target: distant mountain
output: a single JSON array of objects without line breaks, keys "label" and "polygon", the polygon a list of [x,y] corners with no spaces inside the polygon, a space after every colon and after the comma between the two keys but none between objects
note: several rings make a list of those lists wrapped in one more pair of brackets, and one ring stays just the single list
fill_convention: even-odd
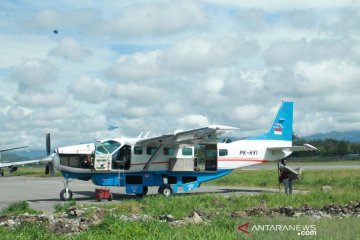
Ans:
[{"label": "distant mountain", "polygon": [[25,150],[13,152],[11,152],[17,155],[17,156],[29,159],[37,159],[42,158],[46,156],[46,151],[42,149],[43,150],[33,149],[29,149]]},{"label": "distant mountain", "polygon": [[324,139],[330,139],[343,140],[351,142],[360,142],[360,131],[351,131],[341,132],[333,131],[328,133],[324,133],[314,134],[309,136],[303,137],[307,140]]},{"label": "distant mountain", "polygon": [[7,153],[2,153],[1,156],[0,160],[3,161],[8,162],[15,161],[19,161],[28,160],[30,159],[24,156],[20,156],[15,153],[5,152]]}]

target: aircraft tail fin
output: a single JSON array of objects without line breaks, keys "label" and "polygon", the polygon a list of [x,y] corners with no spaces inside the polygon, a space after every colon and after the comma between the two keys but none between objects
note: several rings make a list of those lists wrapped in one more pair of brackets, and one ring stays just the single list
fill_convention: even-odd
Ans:
[{"label": "aircraft tail fin", "polygon": [[282,102],[282,103],[278,112],[273,122],[270,127],[269,131],[267,133],[253,137],[248,138],[248,139],[255,140],[277,140],[292,141],[292,136],[293,130],[292,132],[293,124],[293,102]]}]

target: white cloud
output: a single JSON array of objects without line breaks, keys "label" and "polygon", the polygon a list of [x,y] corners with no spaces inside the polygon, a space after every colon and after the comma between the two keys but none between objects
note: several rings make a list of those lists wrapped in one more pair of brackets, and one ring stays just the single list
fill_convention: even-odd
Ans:
[{"label": "white cloud", "polygon": [[139,5],[135,4],[124,9],[108,21],[105,22],[106,26],[102,26],[105,33],[112,33],[125,36],[134,36],[155,35],[171,34],[183,31],[187,31],[190,29],[206,27],[207,20],[206,16],[202,9],[195,3],[191,1],[167,1],[163,2],[153,3]]},{"label": "white cloud", "polygon": [[27,25],[36,29],[44,30],[59,31],[59,34],[64,27],[77,28],[87,31],[89,27],[102,21],[100,14],[96,9],[80,9],[69,11],[60,11],[49,8],[46,8],[37,13],[27,24]]},{"label": "white cloud", "polygon": [[75,61],[80,61],[87,57],[91,55],[91,51],[87,49],[81,47],[77,41],[71,38],[63,38],[59,43],[57,47],[50,52],[50,56],[51,55],[58,57]]},{"label": "white cloud", "polygon": [[301,9],[324,8],[338,8],[350,6],[354,6],[355,4],[353,0],[336,1],[320,0],[316,1],[308,0],[291,1],[275,0],[271,1],[253,0],[246,0],[242,1],[232,0],[203,0],[203,2],[208,3],[219,5],[231,6],[241,8],[257,8],[275,10]]},{"label": "white cloud", "polygon": [[[218,39],[196,38],[192,38],[178,43],[163,54],[161,61],[161,63],[164,67],[177,70],[194,71],[202,71],[211,68],[225,66],[233,62],[238,58],[245,57],[250,57],[256,50],[256,43],[253,47],[248,45],[239,39],[234,39],[224,38]],[[240,54],[243,47],[247,48],[251,47],[255,48],[249,56],[241,56]]]},{"label": "white cloud", "polygon": [[[43,132],[49,129],[53,131],[55,144],[63,145],[113,136],[125,135],[136,136],[142,131],[151,130],[153,135],[208,125],[214,123],[241,127],[241,134],[251,135],[267,129],[281,100],[293,100],[295,104],[295,131],[301,135],[336,129],[359,129],[358,118],[360,114],[357,107],[358,102],[360,51],[359,10],[356,2],[344,1],[305,1],[295,2],[273,1],[269,2],[259,1],[205,0],[200,2],[159,0],[155,1],[112,1],[106,5],[93,1],[79,3],[66,0],[59,3],[36,2],[29,7],[22,2],[2,6],[0,13],[5,19],[0,25],[1,35],[0,80],[4,87],[0,91],[0,120],[4,129],[1,133],[4,145],[12,141],[12,136],[43,148],[44,139]],[[106,129],[110,123],[120,127],[111,133]]]},{"label": "white cloud", "polygon": [[4,108],[10,104],[10,102],[6,100],[6,99],[1,96],[0,97],[0,109]]},{"label": "white cloud", "polygon": [[14,68],[11,75],[10,80],[18,82],[18,88],[16,92],[13,97],[13,100],[17,102],[20,106],[33,107],[50,107],[62,105],[66,104],[67,101],[64,95],[59,91],[53,90],[53,86],[57,83],[57,79],[59,70],[52,64],[45,60],[32,59],[26,61],[20,65]]},{"label": "white cloud", "polygon": [[111,77],[118,78],[124,81],[128,81],[132,79],[136,79],[137,80],[168,76],[170,73],[166,69],[162,69],[159,65],[159,58],[161,57],[161,53],[158,49],[154,51],[135,53],[131,55],[120,56],[114,64],[107,70],[107,74]]},{"label": "white cloud", "polygon": [[148,104],[150,108],[151,104],[156,104],[161,102],[165,102],[165,101],[168,97],[168,93],[162,89],[144,85],[129,83],[131,84],[118,84],[114,87],[113,92],[113,96],[120,99],[124,100],[132,104],[132,105],[141,104]]},{"label": "white cloud", "polygon": [[32,107],[47,107],[60,106],[66,104],[67,100],[64,95],[60,93],[49,91],[45,92],[17,92],[14,97],[14,100],[19,104],[23,106]]},{"label": "white cloud", "polygon": [[33,32],[8,33],[2,32],[0,34],[0,44],[1,48],[0,61],[0,68],[8,68],[19,65],[30,59],[45,59],[47,55],[49,50],[55,46],[55,42],[54,42],[46,36],[34,34]]},{"label": "white cloud", "polygon": [[75,99],[84,101],[90,103],[99,103],[105,100],[109,95],[109,89],[105,83],[99,79],[93,78],[86,76],[82,76],[77,80],[73,81],[69,86],[69,90],[72,94],[72,95]]},{"label": "white cloud", "polygon": [[12,106],[8,111],[7,113],[10,117],[12,119],[23,119],[26,115],[24,109],[18,106]]},{"label": "white cloud", "polygon": [[11,77],[12,80],[20,83],[20,88],[26,89],[29,88],[36,88],[56,82],[58,74],[58,69],[52,64],[45,60],[32,59],[26,61],[18,67],[14,68],[13,73]]},{"label": "white cloud", "polygon": [[271,27],[270,23],[267,22],[266,17],[266,13],[264,10],[257,8],[253,8],[249,9],[241,9],[238,14],[236,18],[237,22],[237,27],[242,31],[258,32],[262,32],[267,30],[267,28]]},{"label": "white cloud", "polygon": [[360,84],[358,80],[360,76],[360,71],[358,66],[350,64],[346,62],[340,61],[325,61],[315,64],[303,63],[301,62],[297,64],[294,71],[296,75],[300,75],[302,77],[297,86],[296,91],[307,96],[325,96],[330,94],[334,92],[342,92],[342,94],[349,94],[352,92],[357,94],[357,90],[360,86]]},{"label": "white cloud", "polygon": [[31,19],[28,25],[36,29],[57,30],[64,28],[78,29],[85,33],[100,35],[109,35],[123,37],[152,36],[173,34],[192,29],[202,28],[206,26],[207,22],[207,18],[201,7],[191,1],[184,0],[182,1],[164,1],[141,4],[132,4],[122,9],[109,18],[104,16],[98,11],[94,9],[80,9],[69,11],[60,11],[52,9],[45,9],[41,11]]},{"label": "white cloud", "polygon": [[185,115],[181,117],[177,120],[177,124],[178,124],[182,127],[188,126],[193,127],[209,126],[210,124],[210,123],[206,116],[199,114],[188,114],[190,115]]},{"label": "white cloud", "polygon": [[180,76],[194,72],[202,72],[211,69],[227,66],[233,64],[239,59],[248,59],[255,55],[259,49],[256,43],[249,42],[236,38],[228,38],[210,39],[203,37],[196,37],[177,42],[175,45],[168,49],[137,53],[130,55],[120,56],[107,72],[109,76],[125,80],[136,79],[167,78],[176,75]]},{"label": "white cloud", "polygon": [[224,80],[219,78],[211,77],[205,81],[204,86],[205,90],[206,90],[211,94],[216,94],[220,92],[224,87]]},{"label": "white cloud", "polygon": [[257,119],[261,116],[262,110],[259,106],[253,105],[247,105],[245,106],[237,106],[234,108],[234,112],[232,114],[234,118],[240,122],[245,122],[245,123],[253,121]]},{"label": "white cloud", "polygon": [[281,66],[287,66],[292,65],[299,61],[317,62],[319,61],[333,59],[343,59],[344,54],[351,57],[353,54],[354,41],[346,39],[314,39],[310,41],[301,40],[295,41],[282,41],[274,42],[270,47],[266,49],[264,53],[266,62],[270,65]]},{"label": "white cloud", "polygon": [[163,109],[164,110],[166,115],[176,116],[181,115],[184,110],[182,106],[179,102],[167,102]]}]

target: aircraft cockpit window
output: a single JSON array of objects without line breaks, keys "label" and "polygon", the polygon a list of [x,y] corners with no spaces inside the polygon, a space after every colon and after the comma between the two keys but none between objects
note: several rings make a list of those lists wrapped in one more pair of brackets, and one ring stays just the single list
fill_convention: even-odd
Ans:
[{"label": "aircraft cockpit window", "polygon": [[103,145],[99,145],[97,146],[96,147],[96,154],[108,154],[108,152],[104,146]]},{"label": "aircraft cockpit window", "polygon": [[111,140],[110,140],[102,143],[96,147],[96,153],[99,154],[111,154],[117,150],[121,145],[121,144],[115,141]]},{"label": "aircraft cockpit window", "polygon": [[113,153],[116,150],[121,146],[121,144],[115,141],[109,140],[110,141],[106,141],[101,144],[103,146],[104,146],[109,153]]}]

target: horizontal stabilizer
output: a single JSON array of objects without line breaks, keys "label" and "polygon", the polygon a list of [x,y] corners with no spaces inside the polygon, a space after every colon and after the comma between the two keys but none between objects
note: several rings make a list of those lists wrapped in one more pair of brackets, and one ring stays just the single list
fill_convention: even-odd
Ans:
[{"label": "horizontal stabilizer", "polygon": [[317,151],[319,150],[315,147],[309,144],[305,144],[302,146],[298,146],[282,147],[271,147],[266,149],[269,150],[273,150],[271,151],[280,150],[290,152],[308,151]]}]

